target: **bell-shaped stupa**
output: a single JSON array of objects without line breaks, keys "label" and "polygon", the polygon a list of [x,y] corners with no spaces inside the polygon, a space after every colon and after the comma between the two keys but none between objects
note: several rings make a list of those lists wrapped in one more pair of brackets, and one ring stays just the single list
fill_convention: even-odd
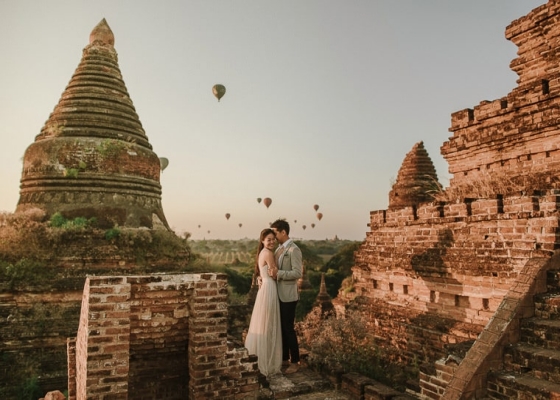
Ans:
[{"label": "bell-shaped stupa", "polygon": [[169,229],[161,204],[160,163],[158,156],[154,153],[131,100],[119,69],[117,53],[114,48],[114,35],[104,18],[91,32],[89,44],[84,48],[81,61],[53,111],[33,143],[27,149],[24,156],[19,200],[16,212],[34,208],[44,209],[49,217],[59,211],[66,218],[95,217],[100,227],[163,227]]},{"label": "bell-shaped stupa", "polygon": [[432,201],[434,193],[441,188],[439,183],[434,165],[425,148],[422,141],[415,144],[412,149],[406,156],[398,173],[397,178],[389,194],[389,208],[392,209],[410,206],[414,206],[420,203]]}]

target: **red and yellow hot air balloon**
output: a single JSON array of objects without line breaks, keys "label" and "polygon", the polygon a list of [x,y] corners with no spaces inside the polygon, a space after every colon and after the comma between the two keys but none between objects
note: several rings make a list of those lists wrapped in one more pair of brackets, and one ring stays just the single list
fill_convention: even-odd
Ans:
[{"label": "red and yellow hot air balloon", "polygon": [[323,215],[322,213],[317,213],[317,215],[316,215],[319,221],[322,219]]},{"label": "red and yellow hot air balloon", "polygon": [[271,198],[269,198],[267,197],[262,200],[264,204],[268,209],[269,207],[270,206],[272,202]]}]

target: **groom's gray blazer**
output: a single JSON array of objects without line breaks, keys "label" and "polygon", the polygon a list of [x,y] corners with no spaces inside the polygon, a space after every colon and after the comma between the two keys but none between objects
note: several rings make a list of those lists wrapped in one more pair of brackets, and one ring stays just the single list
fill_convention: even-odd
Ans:
[{"label": "groom's gray blazer", "polygon": [[303,270],[302,253],[298,246],[292,241],[287,246],[281,258],[281,262],[278,266],[277,283],[278,293],[280,301],[285,302],[291,302],[299,300],[298,281],[303,276]]}]

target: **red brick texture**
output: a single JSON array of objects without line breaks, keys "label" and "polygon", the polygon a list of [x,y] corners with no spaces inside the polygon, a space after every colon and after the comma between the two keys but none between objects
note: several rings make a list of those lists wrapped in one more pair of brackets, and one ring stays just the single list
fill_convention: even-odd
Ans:
[{"label": "red brick texture", "polygon": [[209,399],[213,398],[234,399],[254,398],[259,389],[256,357],[248,357],[246,349],[229,349],[227,341],[227,277],[221,274],[185,274],[114,277],[88,277],[84,290],[82,309],[77,338],[69,341],[69,399]]}]

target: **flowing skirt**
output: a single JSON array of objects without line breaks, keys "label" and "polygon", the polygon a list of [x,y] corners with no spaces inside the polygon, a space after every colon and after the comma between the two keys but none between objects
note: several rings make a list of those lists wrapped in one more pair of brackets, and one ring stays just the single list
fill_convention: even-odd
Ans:
[{"label": "flowing skirt", "polygon": [[248,350],[249,354],[254,354],[258,356],[258,366],[260,371],[263,375],[268,376],[280,373],[282,361],[282,343],[279,302],[276,282],[267,276],[263,278],[263,283],[257,294],[245,342],[245,346]]}]

